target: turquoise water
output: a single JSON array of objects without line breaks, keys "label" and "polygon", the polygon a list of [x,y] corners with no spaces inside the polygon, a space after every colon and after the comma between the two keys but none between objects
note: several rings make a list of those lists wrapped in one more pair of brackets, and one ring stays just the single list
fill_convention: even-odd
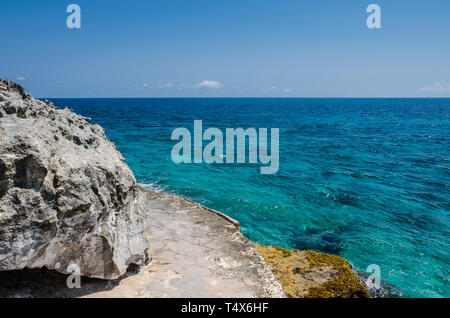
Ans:
[{"label": "turquoise water", "polygon": [[[243,233],[250,239],[263,244],[272,244],[288,248],[309,249],[340,255],[353,263],[359,271],[365,271],[369,264],[380,265],[382,280],[397,287],[399,295],[409,297],[450,297],[449,271],[450,251],[450,191],[450,99],[54,99],[55,104],[62,107],[68,106],[104,127],[109,138],[114,141],[124,156],[139,182],[153,188],[176,193],[223,212],[240,221]],[[174,142],[170,140],[172,130],[178,127],[193,129],[194,119],[202,119],[204,127],[233,128],[280,128],[280,169],[277,175],[261,175],[258,165],[239,164],[229,165],[174,165],[170,156]]]}]

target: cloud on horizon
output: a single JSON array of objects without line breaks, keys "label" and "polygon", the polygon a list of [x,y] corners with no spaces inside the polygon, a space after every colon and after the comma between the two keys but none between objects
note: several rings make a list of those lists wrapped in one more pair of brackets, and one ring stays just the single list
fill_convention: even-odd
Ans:
[{"label": "cloud on horizon", "polygon": [[273,92],[278,90],[278,87],[274,85],[275,86],[273,86],[269,88],[262,89],[262,91],[267,92]]},{"label": "cloud on horizon", "polygon": [[450,83],[445,84],[439,83],[441,82],[437,82],[432,85],[425,86],[419,89],[422,92],[438,93],[441,92],[450,92]]},{"label": "cloud on horizon", "polygon": [[212,90],[217,90],[224,87],[224,86],[221,82],[213,80],[205,80],[195,84],[175,84],[170,82],[163,84],[157,84],[146,82],[137,85],[136,87],[132,88],[132,91],[137,90],[141,91],[150,89],[154,91],[167,90],[175,90],[179,92],[185,91]]},{"label": "cloud on horizon", "polygon": [[[279,87],[275,85],[271,86],[273,87],[262,89],[263,92],[277,92],[279,89]],[[290,93],[295,89],[291,88],[285,88],[280,90],[284,93]]]},{"label": "cloud on horizon", "polygon": [[219,89],[225,86],[221,83],[217,81],[213,80],[205,80],[201,82],[192,86],[193,87],[198,89],[202,88],[213,89]]}]

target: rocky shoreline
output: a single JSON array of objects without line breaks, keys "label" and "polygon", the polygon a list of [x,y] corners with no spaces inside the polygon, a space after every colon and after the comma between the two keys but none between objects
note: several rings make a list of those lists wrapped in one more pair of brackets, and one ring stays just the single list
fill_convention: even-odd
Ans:
[{"label": "rocky shoreline", "polygon": [[[140,188],[122,156],[108,139],[100,126],[91,124],[90,119],[77,115],[67,109],[62,110],[50,103],[35,99],[18,84],[5,80],[0,80],[0,282],[0,297],[228,297],[232,298],[273,297],[371,297],[370,293],[348,262],[339,257],[310,251],[298,251],[258,245],[244,237],[236,220],[185,198],[167,193],[157,193]],[[66,284],[67,274],[72,273],[72,264],[77,265],[82,278],[82,288],[69,289]]]},{"label": "rocky shoreline", "polygon": [[0,297],[81,297],[86,298],[135,297],[139,298],[152,297],[200,298],[207,297],[251,298],[256,297],[270,298],[371,297],[371,294],[347,261],[337,256],[308,251],[287,250],[272,246],[262,246],[252,242],[243,236],[237,221],[217,211],[205,207],[188,199],[170,193],[158,193],[142,189],[149,212],[146,231],[152,257],[148,264],[132,268],[121,278],[108,281],[82,277],[81,289],[68,289],[66,285],[67,276],[46,270],[29,270],[6,272],[0,272],[0,280],[4,283],[0,287]]}]

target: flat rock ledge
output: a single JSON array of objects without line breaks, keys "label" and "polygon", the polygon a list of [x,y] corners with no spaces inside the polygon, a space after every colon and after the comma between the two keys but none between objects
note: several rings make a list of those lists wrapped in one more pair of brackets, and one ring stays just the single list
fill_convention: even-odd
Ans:
[{"label": "flat rock ledge", "polygon": [[261,297],[266,298],[286,297],[281,285],[256,249],[254,244],[242,235],[238,222],[219,212],[212,210],[185,198],[167,193],[158,193],[145,191],[147,198],[148,214],[148,239],[151,243],[150,250],[152,261],[146,266],[142,268],[138,274],[124,279],[115,289],[91,294],[89,297],[147,297],[198,298],[210,297],[245,298]]}]

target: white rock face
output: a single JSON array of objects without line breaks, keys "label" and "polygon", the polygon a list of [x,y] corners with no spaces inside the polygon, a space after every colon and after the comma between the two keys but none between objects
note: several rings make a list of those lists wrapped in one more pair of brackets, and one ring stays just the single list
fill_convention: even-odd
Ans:
[{"label": "white rock face", "polygon": [[46,267],[64,273],[72,272],[68,267],[72,264],[79,266],[82,275],[104,279],[115,279],[124,274],[129,264],[140,264],[146,259],[145,216],[144,199],[140,194],[133,174],[116,148],[106,137],[103,129],[98,125],[90,125],[90,119],[78,115],[67,109],[61,110],[49,102],[42,102],[25,93],[22,87],[6,80],[0,80],[0,271]]}]

